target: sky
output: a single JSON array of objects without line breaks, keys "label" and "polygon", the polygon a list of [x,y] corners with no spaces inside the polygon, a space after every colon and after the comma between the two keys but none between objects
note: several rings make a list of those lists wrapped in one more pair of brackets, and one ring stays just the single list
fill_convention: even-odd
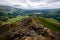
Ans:
[{"label": "sky", "polygon": [[25,9],[45,9],[45,8],[49,9],[60,8],[60,0],[0,0],[0,5],[12,6],[13,7]]}]

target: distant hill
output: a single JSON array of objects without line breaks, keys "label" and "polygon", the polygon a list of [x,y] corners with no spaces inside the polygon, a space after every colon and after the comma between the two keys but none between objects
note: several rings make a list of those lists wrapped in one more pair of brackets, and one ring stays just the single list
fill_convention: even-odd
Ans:
[{"label": "distant hill", "polygon": [[60,20],[60,9],[48,9],[36,10],[25,10],[16,8],[9,6],[4,6],[0,5],[0,16],[4,16],[11,17],[9,18],[15,17],[19,15],[37,15],[49,18],[53,18],[59,20]]}]

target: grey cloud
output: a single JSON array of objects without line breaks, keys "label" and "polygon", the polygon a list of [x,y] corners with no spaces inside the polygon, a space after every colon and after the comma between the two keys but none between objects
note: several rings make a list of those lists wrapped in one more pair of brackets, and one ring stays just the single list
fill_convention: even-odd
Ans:
[{"label": "grey cloud", "polygon": [[60,0],[30,0],[30,2],[45,2],[50,3],[60,1]]},{"label": "grey cloud", "polygon": [[0,0],[0,4],[1,3],[0,5],[6,5],[10,5],[10,3],[4,0]]},{"label": "grey cloud", "polygon": [[48,3],[59,2],[60,0],[50,0],[52,1],[48,1]]},{"label": "grey cloud", "polygon": [[19,0],[19,2],[26,3],[28,1],[24,0]]},{"label": "grey cloud", "polygon": [[40,2],[42,0],[30,0],[30,2]]},{"label": "grey cloud", "polygon": [[[4,4],[4,5],[12,5],[13,7],[18,7],[21,8],[24,7],[24,8],[30,8],[30,9],[37,8],[38,6],[39,8],[52,8],[53,7],[53,8],[57,8],[60,7],[59,5],[60,5],[60,3],[57,2],[60,2],[60,0],[29,0],[30,3],[27,2],[27,0],[0,0],[0,6],[1,4]],[[41,3],[39,6],[38,3]],[[32,3],[35,2],[35,4]],[[36,3],[37,1],[38,3]],[[46,5],[45,3],[47,3]],[[37,4],[35,5],[35,4]],[[32,5],[32,6],[31,6]]]}]

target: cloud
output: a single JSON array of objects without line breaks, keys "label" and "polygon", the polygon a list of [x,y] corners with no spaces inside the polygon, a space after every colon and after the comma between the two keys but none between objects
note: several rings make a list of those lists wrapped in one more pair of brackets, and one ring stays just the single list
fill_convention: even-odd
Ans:
[{"label": "cloud", "polygon": [[48,8],[60,8],[60,0],[0,0],[0,5],[4,5],[11,6],[18,8],[31,9],[38,9],[41,8],[39,9]]},{"label": "cloud", "polygon": [[42,0],[28,0],[31,2],[40,2]]}]

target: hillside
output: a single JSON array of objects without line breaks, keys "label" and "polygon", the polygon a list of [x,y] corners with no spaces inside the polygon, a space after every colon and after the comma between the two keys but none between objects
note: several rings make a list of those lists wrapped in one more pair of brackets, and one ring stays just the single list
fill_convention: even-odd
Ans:
[{"label": "hillside", "polygon": [[60,40],[60,9],[50,9],[36,10],[25,10],[12,7],[8,6],[4,6],[0,5],[0,40]]},{"label": "hillside", "polygon": [[[60,37],[60,33],[56,31],[59,31],[59,29],[57,29],[58,27],[60,28],[59,26],[52,26],[59,22],[53,21],[52,22],[47,21],[47,19],[46,19],[47,22],[49,22],[49,23],[46,23],[46,25],[44,24],[45,23],[45,20],[43,21],[43,18],[41,18],[41,17],[37,18],[38,16],[34,17],[34,16],[30,16],[30,17],[26,18],[24,20],[21,21],[18,21],[13,24],[5,24],[5,25],[3,25],[1,27],[3,27],[4,30],[5,28],[10,28],[9,30],[4,32],[1,30],[2,32],[0,32],[1,33],[3,34],[0,36],[0,39],[2,39],[2,40],[25,40],[26,39],[26,40],[59,40]],[[51,23],[53,22],[54,24],[52,25],[52,24],[50,24]],[[49,19],[48,20],[49,20]],[[39,21],[38,21],[39,20]],[[56,22],[56,23],[55,23]],[[49,24],[50,24],[50,25]],[[10,27],[11,27],[11,28]],[[55,27],[56,27],[56,28]],[[56,29],[56,30],[55,30]]]}]

